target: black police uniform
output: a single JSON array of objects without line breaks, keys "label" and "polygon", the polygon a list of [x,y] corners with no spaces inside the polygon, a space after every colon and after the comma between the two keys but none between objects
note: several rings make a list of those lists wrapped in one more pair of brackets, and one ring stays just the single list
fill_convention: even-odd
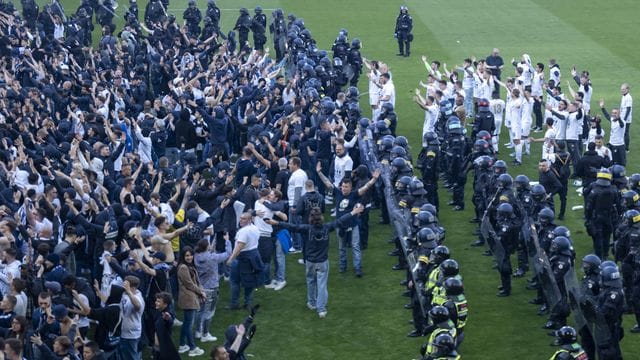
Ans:
[{"label": "black police uniform", "polygon": [[189,3],[189,5],[183,14],[183,18],[186,22],[187,29],[189,33],[193,36],[198,37],[201,31],[199,24],[202,19],[202,15],[200,10],[196,5],[195,1],[191,0]]},{"label": "black police uniform", "polygon": [[270,32],[272,35],[274,43],[274,47],[276,54],[276,61],[281,61],[285,55],[286,49],[286,42],[287,28],[286,23],[284,19],[282,11],[278,9],[279,10],[274,11],[272,21],[269,27]]},{"label": "black police uniform", "polygon": [[248,35],[252,25],[252,19],[248,13],[247,9],[244,8],[240,9],[240,14],[233,29],[238,31],[239,38],[239,48],[242,49],[246,44],[248,40]]},{"label": "black police uniform", "polygon": [[[595,299],[598,295],[600,290],[598,269],[596,268],[585,272],[581,282],[581,293],[583,298],[579,299],[582,305],[588,298],[590,300]],[[595,359],[595,355],[596,349],[595,344],[591,330],[586,325],[582,328],[578,329],[578,333],[580,336],[582,346],[587,354],[589,359]]]},{"label": "black police uniform", "polygon": [[410,56],[410,44],[413,39],[412,29],[413,25],[412,17],[408,14],[408,10],[406,7],[402,6],[399,14],[396,20],[394,35],[397,39],[399,48],[399,51],[398,55],[403,56]]},{"label": "black police uniform", "polygon": [[438,209],[439,207],[438,189],[439,169],[438,165],[439,155],[439,147],[435,145],[430,145],[422,150],[418,158],[418,162],[417,166],[421,171],[422,179],[424,187],[427,192],[427,200]]},{"label": "black police uniform", "polygon": [[353,74],[350,80],[350,86],[357,86],[362,69],[363,62],[362,57],[360,51],[360,40],[354,39],[348,53],[348,58],[347,60]]},{"label": "black police uniform", "polygon": [[617,217],[617,211],[616,207],[619,202],[619,195],[616,189],[610,183],[604,179],[599,179],[590,186],[586,200],[585,208],[586,226],[589,233],[592,236],[595,254],[602,259],[606,259],[609,252],[609,240],[614,229],[614,224]]},{"label": "black police uniform", "polygon": [[452,204],[457,211],[463,210],[465,205],[464,198],[464,188],[466,184],[466,178],[465,169],[469,160],[470,150],[470,146],[469,139],[464,135],[460,133],[451,133],[447,139],[447,148],[446,155],[449,168],[449,177],[452,182],[453,197]]},{"label": "black police uniform", "polygon": [[572,268],[573,260],[571,255],[561,254],[556,254],[552,253],[549,260],[552,272],[560,291],[561,299],[550,311],[549,321],[545,327],[551,329],[551,328],[556,329],[566,325],[566,319],[570,314],[570,310],[567,298],[567,294],[564,277],[568,271]]},{"label": "black police uniform", "polygon": [[609,331],[611,338],[608,342],[602,343],[598,343],[598,359],[607,360],[622,359],[622,356],[619,342],[622,338],[623,334],[622,323],[623,308],[624,302],[624,294],[620,286],[610,286],[603,284],[599,295],[596,299],[596,303],[595,312],[597,317],[601,317]]},{"label": "black police uniform", "polygon": [[[570,168],[572,157],[570,153],[564,150],[561,150],[555,153],[555,160],[552,165],[552,169],[557,177],[561,185],[558,195],[559,195],[561,204],[560,210],[558,214],[558,219],[562,220],[566,211],[568,188],[568,181],[571,174]],[[555,194],[549,189],[545,185],[545,188],[549,194]]]},{"label": "black police uniform", "polygon": [[252,22],[251,29],[253,33],[254,47],[255,50],[262,51],[264,50],[264,45],[267,40],[265,33],[266,33],[267,22],[266,15],[263,14],[261,8],[256,8],[254,18],[253,16]]},{"label": "black police uniform", "polygon": [[498,294],[506,295],[510,295],[511,291],[511,283],[512,267],[510,257],[515,251],[519,237],[521,224],[518,218],[512,215],[511,217],[500,217],[496,219],[495,233],[496,237],[495,241],[499,241],[504,251],[502,262],[497,264],[501,280],[501,292]]}]

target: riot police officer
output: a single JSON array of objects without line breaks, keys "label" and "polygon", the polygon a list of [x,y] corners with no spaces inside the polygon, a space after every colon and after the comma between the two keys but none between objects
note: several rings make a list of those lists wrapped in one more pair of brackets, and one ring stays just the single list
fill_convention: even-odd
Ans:
[{"label": "riot police officer", "polygon": [[464,171],[469,160],[470,150],[470,146],[469,139],[464,135],[461,120],[452,115],[447,122],[448,136],[446,140],[447,149],[446,154],[450,184],[452,185],[453,199],[449,204],[454,206],[453,211],[464,211],[464,189],[466,182],[466,175]]},{"label": "riot police officer", "polygon": [[242,7],[239,11],[240,14],[238,18],[234,27],[234,30],[238,31],[239,39],[239,47],[240,51],[247,45],[248,35],[251,29],[252,23],[252,19],[247,9]]},{"label": "riot police officer", "polygon": [[408,12],[408,8],[405,6],[400,6],[400,12],[397,18],[394,33],[394,37],[398,40],[399,51],[398,56],[410,56],[410,44],[413,40],[412,27],[413,26],[412,19]]},{"label": "riot police officer", "polygon": [[520,220],[515,216],[513,208],[510,203],[506,202],[501,204],[497,207],[496,214],[496,222],[493,234],[488,235],[493,239],[494,248],[493,251],[496,258],[498,272],[500,273],[501,283],[500,290],[497,294],[498,297],[505,297],[511,295],[511,281],[512,269],[510,257],[515,250],[518,241],[520,230]]},{"label": "riot police officer", "polygon": [[600,272],[600,292],[593,305],[593,318],[598,322],[602,328],[606,329],[606,335],[596,331],[594,335],[596,339],[598,359],[607,360],[621,359],[622,357],[619,342],[623,336],[622,324],[622,320],[624,300],[624,293],[622,289],[621,275],[614,263],[612,265],[602,268]]},{"label": "riot police officer", "polygon": [[347,38],[345,34],[341,33],[337,37],[332,46],[333,55],[334,61],[337,57],[342,60],[342,64],[347,64],[348,62],[349,46],[347,42]]},{"label": "riot police officer", "polygon": [[276,61],[281,61],[284,57],[286,49],[286,40],[287,28],[282,9],[276,9],[272,14],[272,20],[269,26],[269,30],[272,35],[274,43],[274,47],[276,54]]},{"label": "riot police officer", "polygon": [[200,35],[201,30],[199,24],[202,19],[202,15],[200,10],[197,6],[195,0],[189,0],[188,4],[188,8],[184,11],[183,15],[183,19],[185,20],[188,31],[192,36],[197,37]]},{"label": "riot police officer", "polygon": [[623,237],[617,240],[616,247],[616,259],[620,259],[623,284],[623,289],[626,296],[627,304],[627,308],[634,313],[636,320],[636,324],[631,330],[632,333],[640,333],[640,301],[640,212],[636,210],[628,210],[624,216],[626,225],[628,228]]},{"label": "riot police officer", "polygon": [[429,310],[429,325],[426,329],[424,334],[429,336],[429,339],[427,343],[426,354],[434,356],[436,350],[434,346],[435,344],[435,339],[442,334],[449,334],[455,341],[457,337],[457,333],[455,325],[450,318],[447,308],[440,306],[435,306]]},{"label": "riot police officer", "polygon": [[256,6],[254,10],[254,16],[252,20],[251,29],[253,33],[254,49],[261,52],[264,50],[264,45],[267,39],[265,33],[266,33],[267,21],[266,16],[263,12],[261,6]]},{"label": "riot police officer", "polygon": [[489,110],[489,100],[484,98],[483,98],[478,101],[478,111],[475,116],[472,131],[472,138],[475,138],[477,134],[481,131],[486,131],[490,134],[494,133],[495,129],[495,122],[493,113]]},{"label": "riot police officer", "polygon": [[432,354],[426,354],[427,346],[424,346],[421,351],[422,360],[459,360],[460,356],[456,351],[456,340],[450,334],[446,333],[442,333],[436,337],[432,345]]},{"label": "riot police officer", "polygon": [[[580,286],[580,295],[579,304],[581,309],[587,301],[592,301],[598,296],[600,289],[600,269],[601,261],[595,254],[587,254],[582,260],[582,267],[583,275]],[[581,340],[581,344],[587,354],[589,359],[595,359],[596,348],[592,333],[589,327],[586,325],[578,329]]]},{"label": "riot police officer", "polygon": [[438,267],[440,263],[449,258],[449,250],[445,247],[436,247],[435,234],[431,229],[423,228],[418,233],[416,237],[418,244],[418,262],[412,270],[417,283],[413,283],[409,278],[408,285],[412,301],[410,305],[412,310],[412,314],[414,330],[406,336],[413,337],[423,336],[426,325],[427,325],[421,309],[429,310],[429,304],[427,302],[421,303],[421,298],[424,299],[424,292],[428,282],[431,272]]},{"label": "riot police officer", "polygon": [[612,174],[606,169],[601,169],[597,175],[597,180],[590,185],[586,195],[585,214],[586,220],[585,225],[593,240],[594,251],[596,255],[603,259],[607,258],[609,251],[609,243],[611,235],[614,230],[614,225],[617,219],[617,206],[619,203],[619,195],[617,191],[611,184]]},{"label": "riot police officer", "polygon": [[575,328],[568,326],[564,326],[556,332],[556,337],[560,348],[551,356],[550,360],[558,360],[587,359],[586,353],[577,342],[577,334]]},{"label": "riot police officer", "polygon": [[361,52],[360,54],[361,42],[359,39],[356,38],[351,41],[351,46],[348,53],[348,63],[350,66],[352,74],[350,80],[350,86],[357,86],[362,69],[363,62]]},{"label": "riot police officer", "polygon": [[462,280],[455,277],[447,279],[444,283],[444,287],[446,294],[446,300],[443,304],[444,307],[448,309],[450,316],[456,327],[457,331],[457,335],[456,348],[464,341],[464,327],[465,327],[468,314],[467,300],[464,294],[464,288]]},{"label": "riot police officer", "polygon": [[207,8],[205,12],[205,18],[209,18],[211,26],[215,29],[215,33],[220,34],[223,39],[225,38],[224,34],[220,32],[219,24],[221,17],[221,12],[219,8],[216,3],[216,0],[208,0],[207,4]]},{"label": "riot police officer", "polygon": [[570,309],[567,299],[567,292],[564,279],[566,273],[570,270],[573,265],[575,255],[571,241],[567,237],[559,236],[552,240],[549,252],[549,260],[553,277],[560,291],[560,300],[555,304],[551,304],[549,321],[542,328],[556,330],[566,325],[566,319],[570,313]]}]

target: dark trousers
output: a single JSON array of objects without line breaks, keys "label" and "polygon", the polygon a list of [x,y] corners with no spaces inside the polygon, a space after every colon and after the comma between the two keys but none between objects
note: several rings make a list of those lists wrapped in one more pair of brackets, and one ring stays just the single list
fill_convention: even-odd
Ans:
[{"label": "dark trousers", "polygon": [[625,146],[625,150],[628,151],[629,151],[630,139],[630,129],[631,123],[626,123],[625,126],[624,140]]},{"label": "dark trousers", "polygon": [[611,221],[608,219],[595,219],[592,224],[592,235],[594,251],[597,256],[604,261],[607,258],[609,250],[609,243],[611,235],[613,231],[613,227]]},{"label": "dark trousers", "polygon": [[[568,186],[568,179],[559,179],[562,185],[562,187],[558,194],[560,198],[560,211],[558,215],[558,217],[564,217],[566,209],[567,204]],[[553,208],[553,203],[552,205],[552,210]]]},{"label": "dark trousers", "polygon": [[369,209],[366,209],[361,213],[360,218],[360,224],[358,228],[360,233],[360,239],[361,249],[365,249],[368,247],[369,225]]},{"label": "dark trousers", "polygon": [[408,56],[410,55],[410,48],[409,33],[399,32],[397,34],[397,38],[399,50],[399,53]]},{"label": "dark trousers", "polygon": [[626,147],[625,145],[621,145],[615,146],[611,145],[612,158],[613,164],[620,164],[618,165],[626,166]]},{"label": "dark trousers", "polygon": [[580,148],[580,141],[578,140],[566,140],[567,148],[568,151],[571,155],[571,159],[574,172],[575,172],[576,168],[576,166],[581,157]]},{"label": "dark trousers", "polygon": [[542,107],[541,105],[542,103],[541,99],[539,100],[534,99],[533,111],[535,116],[535,126],[538,128],[542,128],[543,124],[543,120]]}]

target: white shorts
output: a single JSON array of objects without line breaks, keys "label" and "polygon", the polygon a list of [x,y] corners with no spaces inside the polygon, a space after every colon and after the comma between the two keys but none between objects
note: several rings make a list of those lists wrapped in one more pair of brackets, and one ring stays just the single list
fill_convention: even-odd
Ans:
[{"label": "white shorts", "polygon": [[502,120],[494,120],[495,128],[494,134],[492,135],[499,135],[501,132],[502,124]]},{"label": "white shorts", "polygon": [[510,129],[512,133],[513,137],[513,139],[520,139],[522,135],[522,126],[520,123],[512,122],[511,125],[512,125]]},{"label": "white shorts", "polygon": [[532,122],[530,121],[525,121],[527,122],[523,122],[521,128],[521,137],[528,137],[530,133]]}]

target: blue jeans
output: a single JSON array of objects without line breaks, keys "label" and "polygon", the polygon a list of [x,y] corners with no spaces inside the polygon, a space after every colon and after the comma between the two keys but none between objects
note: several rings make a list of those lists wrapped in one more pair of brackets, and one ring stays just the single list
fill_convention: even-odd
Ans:
[{"label": "blue jeans", "polygon": [[[301,234],[297,232],[293,232],[291,233],[292,241],[292,247],[298,250],[301,250],[302,246]],[[290,210],[288,215],[290,224],[292,224],[296,225],[301,223],[301,219],[299,215],[296,214],[291,212],[291,210]]]},{"label": "blue jeans", "polygon": [[306,268],[307,300],[308,304],[315,306],[318,313],[326,311],[326,306],[328,298],[328,290],[327,286],[329,273],[329,263],[327,259],[326,261],[318,263],[314,263],[307,261],[305,264]]},{"label": "blue jeans", "polygon": [[211,320],[215,313],[218,297],[218,288],[213,289],[205,289],[206,297],[205,301],[197,312],[195,316],[195,321],[196,331],[202,333],[203,335],[209,333],[210,323],[211,325]]},{"label": "blue jeans", "polygon": [[285,254],[282,248],[282,246],[279,240],[276,240],[275,251],[275,263],[276,267],[275,276],[275,280],[279,282],[285,281],[285,269],[286,265]]},{"label": "blue jeans", "polygon": [[361,271],[361,252],[359,234],[359,226],[353,226],[351,231],[347,231],[341,230],[338,231],[339,247],[339,265],[341,271],[345,271],[347,267],[347,242],[349,241],[352,248],[353,266],[356,271]]},{"label": "blue jeans", "polygon": [[[468,88],[470,89],[464,89],[465,95],[464,102],[464,106],[467,118],[472,117],[473,117],[473,108],[474,110],[473,101],[473,88]],[[463,120],[465,119],[460,119]]]},{"label": "blue jeans", "polygon": [[127,339],[121,338],[118,344],[118,352],[119,360],[141,360],[141,351],[138,351],[138,347],[139,339]]},{"label": "blue jeans", "polygon": [[180,335],[180,346],[187,345],[189,346],[191,350],[195,349],[196,347],[194,339],[194,335],[193,331],[194,321],[196,310],[194,309],[183,309],[184,317],[183,324],[181,328]]}]

